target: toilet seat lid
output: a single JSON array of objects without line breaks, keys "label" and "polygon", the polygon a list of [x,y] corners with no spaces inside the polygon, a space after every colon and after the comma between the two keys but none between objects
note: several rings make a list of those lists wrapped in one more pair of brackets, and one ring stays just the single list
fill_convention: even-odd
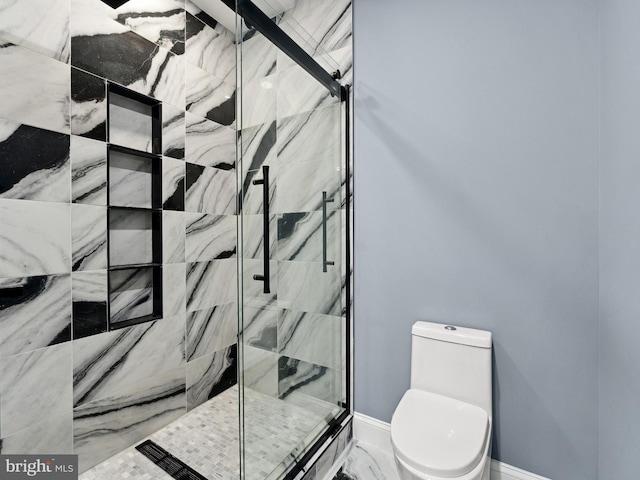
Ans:
[{"label": "toilet seat lid", "polygon": [[415,389],[406,391],[395,412],[391,422],[391,438],[395,453],[403,461],[419,471],[442,477],[454,477],[461,476],[469,472],[479,463],[484,453],[489,431],[489,420],[485,410],[477,406],[436,394]]}]

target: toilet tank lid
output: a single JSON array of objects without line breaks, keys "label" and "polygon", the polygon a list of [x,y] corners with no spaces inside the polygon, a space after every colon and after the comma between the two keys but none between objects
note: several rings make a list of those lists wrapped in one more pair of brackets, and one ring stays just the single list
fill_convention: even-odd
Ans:
[{"label": "toilet tank lid", "polygon": [[412,335],[453,343],[484,348],[491,348],[492,344],[492,332],[450,325],[419,321],[412,326]]}]

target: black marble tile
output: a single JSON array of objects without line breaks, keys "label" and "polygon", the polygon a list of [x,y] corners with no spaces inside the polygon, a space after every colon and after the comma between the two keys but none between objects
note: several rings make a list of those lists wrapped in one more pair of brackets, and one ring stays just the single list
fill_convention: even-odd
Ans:
[{"label": "black marble tile", "polygon": [[9,198],[47,201],[68,202],[70,198],[70,186],[69,182],[70,170],[69,157],[70,139],[68,135],[0,120],[0,167],[2,171],[0,178],[0,198]]},{"label": "black marble tile", "polygon": [[92,302],[86,301],[77,302],[73,301],[73,338],[77,339],[105,332],[107,331],[107,307],[106,302]]},{"label": "black marble tile", "polygon": [[102,141],[106,141],[106,119],[107,115],[106,94],[106,84],[105,80],[85,72],[72,67],[71,72],[71,132],[76,135],[82,136]]}]

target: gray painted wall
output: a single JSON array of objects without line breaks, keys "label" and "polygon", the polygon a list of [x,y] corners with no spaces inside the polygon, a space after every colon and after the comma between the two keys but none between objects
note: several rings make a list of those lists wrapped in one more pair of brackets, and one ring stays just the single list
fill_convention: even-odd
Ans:
[{"label": "gray painted wall", "polygon": [[355,389],[356,411],[387,421],[410,382],[410,326],[417,320],[429,320],[491,330],[494,334],[495,364],[494,459],[558,480],[588,480],[597,478],[598,352],[598,93],[599,73],[598,2],[594,0],[402,0],[391,2],[363,0],[354,4],[355,76],[356,247]]},{"label": "gray painted wall", "polygon": [[600,454],[599,466],[601,479],[636,479],[640,470],[640,349],[637,344],[640,333],[640,104],[640,28],[640,3],[635,0],[604,0],[602,14],[602,95],[603,101],[601,191],[601,250],[600,265],[601,273],[600,376]]}]

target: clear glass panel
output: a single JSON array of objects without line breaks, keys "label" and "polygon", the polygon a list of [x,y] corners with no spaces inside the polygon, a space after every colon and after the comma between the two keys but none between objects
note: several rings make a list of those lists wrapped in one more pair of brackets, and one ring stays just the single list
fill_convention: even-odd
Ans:
[{"label": "clear glass panel", "polygon": [[[241,305],[240,319],[242,479],[277,479],[290,469],[326,431],[330,422],[344,412],[346,404],[345,321],[343,317],[343,293],[344,217],[343,213],[344,117],[342,102],[258,32],[241,23],[238,53],[238,93],[239,97],[238,142],[238,192],[240,201],[239,254]],[[268,269],[268,293],[263,278]],[[286,33],[296,29],[287,24]]]}]

